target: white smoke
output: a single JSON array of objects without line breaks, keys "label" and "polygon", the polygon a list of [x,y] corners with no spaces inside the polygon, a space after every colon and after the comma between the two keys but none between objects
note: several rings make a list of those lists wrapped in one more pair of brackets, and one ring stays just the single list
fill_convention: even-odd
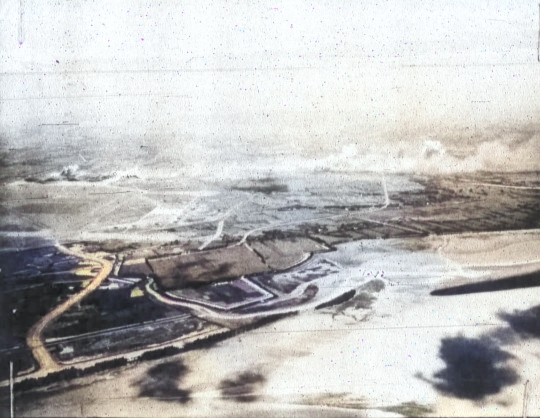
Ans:
[{"label": "white smoke", "polygon": [[[469,144],[456,141],[452,144],[448,141],[431,137],[426,137],[410,140],[403,144],[390,144],[386,141],[381,141],[380,145],[350,144],[344,145],[339,152],[333,153],[323,158],[303,159],[295,164],[298,169],[331,170],[336,171],[385,171],[407,173],[436,174],[446,174],[462,172],[472,172],[480,170],[489,171],[533,171],[540,170],[540,132],[530,135],[528,139],[519,141],[511,134],[501,136],[495,139],[487,139]],[[294,165],[292,158],[286,166]]]}]

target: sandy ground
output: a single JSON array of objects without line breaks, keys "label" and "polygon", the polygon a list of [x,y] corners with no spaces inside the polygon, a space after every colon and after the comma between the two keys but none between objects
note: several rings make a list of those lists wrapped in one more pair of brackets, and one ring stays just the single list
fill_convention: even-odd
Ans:
[{"label": "sandy ground", "polygon": [[[378,240],[352,244],[331,256],[341,262],[357,263],[365,271],[384,270],[385,289],[380,292],[370,309],[346,310],[334,316],[335,308],[304,312],[228,339],[210,348],[143,364],[102,377],[72,382],[86,385],[39,397],[30,395],[17,401],[17,415],[22,416],[170,416],[193,417],[219,416],[286,417],[347,416],[394,416],[407,413],[405,407],[414,401],[415,413],[434,416],[505,416],[540,415],[540,337],[538,330],[527,333],[519,324],[524,312],[540,305],[538,287],[447,296],[431,296],[430,291],[451,285],[454,277],[458,282],[483,280],[495,269],[498,277],[511,276],[515,266],[534,265],[540,261],[540,230],[516,233],[459,235],[411,240]],[[455,378],[460,371],[482,381],[468,383]]]}]

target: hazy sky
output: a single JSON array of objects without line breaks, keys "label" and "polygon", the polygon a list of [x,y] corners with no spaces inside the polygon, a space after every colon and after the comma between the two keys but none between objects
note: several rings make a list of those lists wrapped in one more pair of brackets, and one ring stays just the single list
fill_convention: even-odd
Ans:
[{"label": "hazy sky", "polygon": [[[444,155],[445,162],[467,169],[483,168],[485,164],[536,167],[540,161],[540,64],[537,60],[539,21],[538,1],[426,1],[228,2],[116,1],[104,0],[88,1],[6,0],[1,3],[0,42],[1,69],[0,90],[0,132],[3,144],[13,147],[57,144],[62,141],[124,144],[128,147],[157,142],[171,152],[203,159],[207,149],[216,149],[234,160],[236,153],[282,155],[311,159],[340,158],[366,163],[361,157],[368,155],[373,163],[383,154],[395,161],[385,168],[410,168],[422,163],[416,155]],[[502,160],[490,161],[489,141],[497,141]],[[522,146],[511,162],[505,154],[517,142]]]}]

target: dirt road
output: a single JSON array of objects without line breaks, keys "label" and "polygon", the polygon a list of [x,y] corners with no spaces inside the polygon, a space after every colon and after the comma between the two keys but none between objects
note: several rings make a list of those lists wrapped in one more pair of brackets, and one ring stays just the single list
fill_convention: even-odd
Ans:
[{"label": "dirt road", "polygon": [[97,256],[88,254],[59,245],[56,247],[64,253],[69,254],[100,265],[101,269],[97,276],[90,282],[90,284],[78,293],[74,295],[64,302],[56,307],[31,327],[27,334],[26,341],[40,367],[41,372],[46,372],[60,368],[58,364],[47,350],[44,345],[42,334],[46,327],[74,305],[98,288],[111,272],[113,267],[113,263]]}]

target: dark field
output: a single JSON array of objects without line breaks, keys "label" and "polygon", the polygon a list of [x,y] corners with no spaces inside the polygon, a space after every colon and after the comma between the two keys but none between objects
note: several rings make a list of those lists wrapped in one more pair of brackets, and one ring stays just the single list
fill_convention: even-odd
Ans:
[{"label": "dark field", "polygon": [[26,345],[26,334],[31,327],[54,307],[60,304],[81,289],[81,283],[86,278],[75,275],[75,270],[78,266],[80,260],[72,256],[61,253],[54,247],[48,246],[30,250],[16,251],[6,251],[0,253],[0,281],[1,285],[0,302],[0,332],[1,374],[2,378],[7,378],[9,371],[9,361],[14,361],[14,374],[31,371],[34,366],[34,360]]},{"label": "dark field", "polygon": [[147,296],[131,297],[135,285],[117,289],[99,289],[87,297],[77,306],[73,308],[60,317],[45,333],[45,338],[63,338],[86,333],[92,333],[109,329],[129,326],[177,316],[189,312],[179,307],[173,307],[161,304],[151,299]]},{"label": "dark field", "polygon": [[189,285],[231,279],[244,275],[263,271],[267,268],[256,254],[244,246],[238,246],[215,250],[154,259],[150,259],[149,263],[161,288],[168,290],[184,287]]}]

